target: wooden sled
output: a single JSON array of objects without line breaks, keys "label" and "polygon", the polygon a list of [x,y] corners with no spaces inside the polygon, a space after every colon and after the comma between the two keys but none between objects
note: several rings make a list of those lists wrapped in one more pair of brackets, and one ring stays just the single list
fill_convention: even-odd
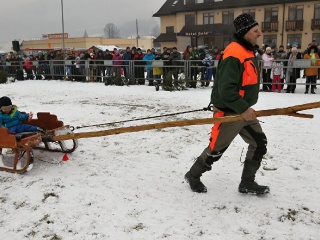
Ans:
[{"label": "wooden sled", "polygon": [[[10,133],[7,128],[0,128],[0,152],[2,160],[0,163],[0,170],[15,173],[21,173],[32,170],[34,157],[32,149],[40,149],[48,151],[53,151],[57,152],[70,153],[74,151],[78,146],[78,139],[57,141],[52,141],[52,137],[62,135],[70,134],[73,132],[68,125],[63,125],[63,122],[58,120],[56,115],[45,112],[37,113],[37,119],[32,119],[28,124],[42,128],[46,130],[46,134],[32,132],[22,133],[14,135]],[[9,152],[3,152],[2,149],[9,149]]]}]

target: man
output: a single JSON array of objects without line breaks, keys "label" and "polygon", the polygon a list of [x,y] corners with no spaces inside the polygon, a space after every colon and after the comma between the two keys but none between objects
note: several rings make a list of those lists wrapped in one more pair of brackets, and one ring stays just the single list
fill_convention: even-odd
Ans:
[{"label": "man", "polygon": [[279,49],[277,53],[280,55],[280,59],[286,59],[288,53],[284,50],[284,46],[282,44],[281,46],[280,44]]},{"label": "man", "polygon": [[53,64],[54,64],[54,68],[55,80],[61,80],[65,77],[64,70],[64,57],[60,50],[59,49],[56,53]]},{"label": "man", "polygon": [[179,66],[181,65],[181,53],[179,52],[178,51],[176,47],[174,47],[173,46],[172,51],[168,59],[171,66],[173,67],[169,70],[172,70],[173,72],[174,79],[178,80],[178,75],[180,68]]},{"label": "man", "polygon": [[207,189],[200,179],[203,173],[211,170],[211,166],[214,162],[218,161],[236,136],[239,134],[249,145],[244,164],[241,181],[238,189],[240,193],[249,193],[262,194],[270,192],[269,187],[258,185],[255,181],[255,175],[261,164],[262,157],[267,151],[267,139],[263,132],[252,107],[257,102],[260,82],[259,79],[259,68],[256,56],[256,48],[257,40],[261,35],[257,22],[248,14],[242,14],[234,20],[235,33],[233,37],[237,40],[229,44],[223,53],[221,62],[219,63],[211,96],[211,101],[216,109],[213,117],[221,117],[236,114],[240,114],[243,119],[242,121],[227,123],[218,123],[213,126],[209,145],[197,159],[189,171],[185,174],[185,178],[194,192],[202,193],[207,192]]},{"label": "man", "polygon": [[161,59],[164,60],[163,63],[164,66],[163,71],[163,78],[165,78],[165,77],[170,70],[170,68],[166,66],[170,65],[168,60],[170,55],[170,49],[166,48],[168,47],[163,47],[163,53],[161,55]]},{"label": "man", "polygon": [[[127,80],[128,79],[130,78],[129,73],[130,73],[129,69],[129,65],[131,60],[131,51],[130,47],[127,47],[125,53],[123,54],[123,58],[124,62],[123,60],[124,70],[124,74]],[[131,82],[130,84],[132,84]]]},{"label": "man", "polygon": [[104,72],[103,76],[112,77],[113,77],[113,66],[112,59],[113,57],[111,53],[107,48],[105,51],[105,54],[103,59],[106,60],[107,64],[105,68],[105,74]]},{"label": "man", "polygon": [[135,79],[137,80],[139,85],[145,85],[145,75],[144,77],[145,62],[143,60],[144,54],[142,52],[141,48],[137,48],[136,51],[136,53],[133,58],[134,62]]}]

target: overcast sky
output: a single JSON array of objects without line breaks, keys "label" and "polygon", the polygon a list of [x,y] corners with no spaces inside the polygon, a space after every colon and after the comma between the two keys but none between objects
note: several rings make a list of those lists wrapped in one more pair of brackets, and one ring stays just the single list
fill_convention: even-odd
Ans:
[{"label": "overcast sky", "polygon": [[[64,27],[65,33],[69,33],[69,37],[82,37],[86,29],[88,35],[103,34],[103,29],[107,23],[114,23],[120,30],[120,34],[123,35],[120,28],[132,26],[135,33],[135,23],[136,19],[142,22],[152,22],[152,15],[159,10],[166,0],[74,0],[63,0],[64,22]],[[0,27],[1,31],[0,38],[0,46],[7,42],[14,40],[21,40],[40,37],[44,34],[55,33],[62,33],[62,27],[61,0],[2,0],[1,8]]]}]

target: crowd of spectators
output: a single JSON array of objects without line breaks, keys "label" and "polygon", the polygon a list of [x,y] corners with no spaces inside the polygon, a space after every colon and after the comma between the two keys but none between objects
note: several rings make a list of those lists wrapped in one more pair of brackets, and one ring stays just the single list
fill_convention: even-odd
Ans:
[{"label": "crowd of spectators", "polygon": [[[285,51],[284,46],[280,44],[279,48],[266,46],[264,50],[261,54],[262,66],[262,80],[263,84],[262,91],[269,92],[278,92],[295,93],[297,83],[297,79],[302,78],[306,79],[305,95],[309,93],[315,94],[315,89],[317,89],[317,79],[320,79],[320,72],[319,65],[320,67],[319,50],[318,45],[316,40],[313,40],[303,52],[299,52],[297,43],[293,43],[289,51]],[[302,60],[310,60],[308,61],[300,61]]]},{"label": "crowd of spectators", "polygon": [[[82,81],[106,81],[107,78],[122,78],[127,79],[130,84],[136,84],[143,85],[147,82],[149,86],[153,86],[155,80],[160,84],[162,79],[168,76],[178,80],[179,73],[184,72],[187,87],[196,88],[198,82],[200,82],[202,87],[208,87],[215,76],[216,72],[216,65],[223,53],[223,50],[216,47],[211,50],[207,47],[199,48],[188,45],[184,52],[179,52],[176,47],[171,48],[163,47],[162,52],[157,52],[155,48],[149,49],[144,53],[141,48],[134,47],[123,49],[108,49],[104,51],[89,49],[85,51],[69,51],[64,54],[60,50],[47,52],[38,51],[36,54],[20,55],[14,52],[2,55],[0,61],[0,70],[5,70],[11,75],[15,75],[19,69],[23,68],[25,73],[24,79],[60,79]],[[306,77],[306,87],[305,94],[310,93],[314,94],[317,87],[316,82],[320,77],[320,72],[318,67],[320,64],[317,42],[313,40],[305,51],[301,52],[298,51],[298,45],[294,43],[287,52],[281,44],[279,48],[264,46],[264,50],[260,51],[260,58],[262,62],[262,91],[266,91],[294,93],[296,88],[296,82],[298,78]],[[308,59],[310,63],[310,68],[301,66],[295,62],[300,59]],[[189,65],[187,72],[183,67],[186,59]],[[303,69],[304,74],[300,75]]]}]

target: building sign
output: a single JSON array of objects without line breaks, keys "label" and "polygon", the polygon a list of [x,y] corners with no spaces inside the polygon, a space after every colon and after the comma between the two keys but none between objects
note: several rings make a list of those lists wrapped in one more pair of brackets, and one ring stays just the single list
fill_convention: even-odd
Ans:
[{"label": "building sign", "polygon": [[187,32],[186,31],[185,36],[207,36],[211,33],[208,31],[200,31],[198,32]]},{"label": "building sign", "polygon": [[[63,38],[63,34],[61,33],[57,33],[53,34],[42,34],[42,38],[45,39],[61,39]],[[68,33],[64,33],[64,38],[68,38]]]}]

